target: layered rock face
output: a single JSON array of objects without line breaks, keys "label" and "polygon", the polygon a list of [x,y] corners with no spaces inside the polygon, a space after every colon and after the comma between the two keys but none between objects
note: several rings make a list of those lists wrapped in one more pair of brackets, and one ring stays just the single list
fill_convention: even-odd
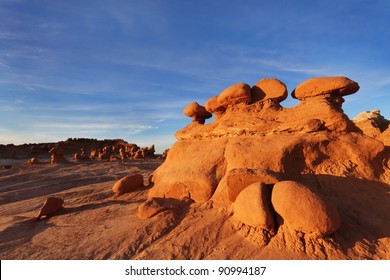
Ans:
[{"label": "layered rock face", "polygon": [[[189,198],[197,202],[213,201],[215,205],[227,207],[234,203],[240,197],[240,193],[246,190],[238,204],[243,205],[243,199],[255,194],[258,201],[264,204],[263,192],[259,185],[273,185],[279,181],[293,180],[303,184],[314,193],[327,193],[328,184],[337,184],[337,178],[352,177],[367,180],[387,182],[386,168],[382,166],[388,155],[382,142],[366,136],[342,111],[343,96],[357,92],[360,87],[357,83],[345,77],[319,77],[305,81],[293,90],[292,96],[302,101],[294,108],[284,108],[279,104],[287,97],[287,89],[284,83],[275,79],[262,79],[252,87],[244,83],[233,85],[207,101],[205,108],[215,115],[214,121],[208,124],[194,122],[174,134],[178,141],[172,146],[165,162],[153,174],[154,185],[148,196],[182,199]],[[272,224],[264,213],[263,218],[247,218],[250,224],[263,224],[265,228]],[[329,183],[317,178],[329,174]],[[258,183],[258,188],[245,189],[254,183]],[[329,233],[325,228],[321,233]],[[241,210],[238,216],[244,217]],[[300,224],[294,221],[290,224]]]}]

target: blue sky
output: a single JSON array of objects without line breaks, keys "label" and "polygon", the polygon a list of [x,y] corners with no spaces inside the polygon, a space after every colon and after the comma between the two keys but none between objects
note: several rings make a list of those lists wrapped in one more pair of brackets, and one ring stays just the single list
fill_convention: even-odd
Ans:
[{"label": "blue sky", "polygon": [[[384,116],[390,120],[390,1],[363,0],[291,1],[284,0],[232,1],[123,1],[110,1],[0,0],[0,143],[28,143],[64,140],[69,137],[108,138],[121,138],[142,146],[154,143],[160,152],[175,142],[173,134],[192,121],[182,113],[184,106],[193,101],[202,103],[232,84],[243,82],[252,85],[263,77],[274,77],[284,81],[290,93],[300,82],[312,77],[343,75],[357,81],[361,87],[359,93],[347,97],[343,107],[346,114],[352,118],[364,110],[380,109]],[[298,103],[290,97],[281,104],[288,108]]]}]

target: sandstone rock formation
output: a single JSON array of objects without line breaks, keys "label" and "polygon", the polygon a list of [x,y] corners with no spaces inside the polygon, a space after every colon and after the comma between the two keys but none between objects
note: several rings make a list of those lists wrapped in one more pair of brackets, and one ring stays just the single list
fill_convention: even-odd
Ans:
[{"label": "sandstone rock formation", "polygon": [[208,112],[213,113],[214,113],[214,118],[217,119],[226,111],[226,107],[222,105],[218,102],[218,96],[213,96],[205,103],[205,107]]},{"label": "sandstone rock formation", "polygon": [[131,192],[143,186],[143,178],[142,174],[135,174],[131,175],[128,175],[117,181],[112,188],[113,192],[117,195],[121,195],[125,193]]},{"label": "sandstone rock formation", "polygon": [[340,226],[340,218],[337,208],[332,204],[328,202],[304,185],[294,181],[282,181],[275,184],[272,193],[272,204],[276,212],[283,218],[284,222],[293,228],[294,230],[317,236],[321,236],[335,232]]},{"label": "sandstone rock formation", "polygon": [[241,103],[247,104],[251,102],[251,87],[247,84],[243,83],[239,83],[234,85],[227,88],[220,93],[217,100],[220,105],[226,107],[234,105]]},{"label": "sandstone rock formation", "polygon": [[297,99],[302,100],[306,98],[322,95],[339,96],[343,96],[355,93],[359,90],[359,84],[345,77],[337,76],[335,77],[322,77],[314,78],[307,80],[296,87],[292,93],[292,96]]},{"label": "sandstone rock formation", "polygon": [[65,153],[65,150],[60,146],[62,145],[56,144],[49,152],[51,155],[51,162],[52,164],[59,163],[67,162],[66,158],[64,157]]},{"label": "sandstone rock formation", "polygon": [[[337,193],[343,193],[343,178],[357,178],[369,187],[371,182],[379,182],[390,183],[389,158],[389,149],[385,147],[383,140],[379,141],[367,136],[344,113],[341,106],[344,101],[342,96],[355,93],[360,87],[357,83],[345,77],[321,77],[308,80],[298,85],[291,95],[302,101],[293,108],[283,108],[280,102],[284,100],[287,90],[283,83],[275,79],[262,79],[251,89],[249,85],[242,83],[229,87],[206,102],[206,109],[215,114],[214,121],[208,124],[193,123],[175,133],[177,141],[171,148],[166,160],[153,174],[153,186],[149,192],[149,197],[154,198],[192,199],[196,202],[212,201],[215,207],[229,207],[233,204],[235,218],[248,226],[268,228],[275,222],[272,217],[273,206],[288,228],[315,236],[324,236],[337,230],[340,225],[336,208],[325,198],[331,188],[336,190],[331,200],[336,203],[341,200]],[[272,200],[263,190],[271,190],[273,185]],[[253,213],[249,209],[256,209]]]},{"label": "sandstone rock formation", "polygon": [[390,121],[386,119],[380,114],[380,110],[373,110],[369,111],[365,111],[356,116],[353,120],[352,120],[357,127],[362,130],[363,133],[368,136],[373,137],[373,138],[382,140],[381,134],[389,127]]},{"label": "sandstone rock formation", "polygon": [[193,123],[204,124],[206,119],[208,119],[212,117],[212,115],[211,113],[207,111],[205,107],[201,106],[196,102],[192,102],[184,109],[183,113],[187,116],[192,118],[192,121]]},{"label": "sandstone rock formation", "polygon": [[62,198],[54,197],[48,197],[44,203],[44,204],[40,210],[37,217],[36,218],[38,222],[40,220],[42,216],[49,216],[54,214],[63,209],[63,205],[64,201]]},{"label": "sandstone rock formation", "polygon": [[253,102],[270,99],[274,99],[280,102],[286,99],[288,95],[287,89],[286,85],[282,82],[276,79],[272,78],[263,78],[252,87],[251,92],[251,101]]}]

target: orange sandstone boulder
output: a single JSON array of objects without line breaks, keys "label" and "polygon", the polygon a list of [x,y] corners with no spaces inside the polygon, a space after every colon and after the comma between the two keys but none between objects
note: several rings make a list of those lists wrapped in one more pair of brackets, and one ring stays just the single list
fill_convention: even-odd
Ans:
[{"label": "orange sandstone boulder", "polygon": [[205,103],[205,107],[208,112],[213,113],[214,113],[214,117],[217,119],[226,111],[226,107],[221,105],[218,101],[218,96],[213,96]]},{"label": "orange sandstone boulder", "polygon": [[310,234],[317,236],[321,236],[335,232],[340,226],[340,218],[336,207],[331,203],[326,201],[303,184],[293,181],[282,181],[275,184],[272,193],[272,204],[275,210],[283,219],[286,224],[295,230]]},{"label": "orange sandstone boulder", "polygon": [[40,210],[38,215],[36,219],[39,221],[40,220],[42,216],[48,216],[54,214],[64,208],[63,207],[64,200],[60,198],[56,197],[48,197]]},{"label": "orange sandstone boulder", "polygon": [[346,77],[338,76],[333,77],[321,77],[309,79],[300,84],[294,89],[292,93],[292,97],[297,99],[302,100],[306,98],[321,95],[327,95],[340,96],[349,95],[354,93],[358,91],[360,87],[359,87],[358,83]]},{"label": "orange sandstone boulder", "polygon": [[132,175],[128,175],[117,181],[112,188],[113,192],[118,195],[122,195],[122,194],[134,191],[134,190],[143,186],[143,176],[140,174],[134,174]]},{"label": "orange sandstone boulder", "polygon": [[251,102],[262,101],[269,99],[274,99],[280,102],[286,99],[288,95],[287,88],[285,84],[277,79],[273,78],[263,78],[252,87],[251,92]]},{"label": "orange sandstone boulder", "polygon": [[240,192],[236,199],[234,203],[234,217],[241,222],[247,225],[257,227],[261,227],[267,229],[271,228],[274,223],[273,212],[271,202],[271,196],[272,186],[257,182],[250,185]]},{"label": "orange sandstone boulder", "polygon": [[204,124],[206,119],[208,119],[212,117],[212,114],[206,110],[206,108],[200,105],[196,102],[192,102],[185,108],[183,112],[186,116],[191,117],[192,117],[192,121],[200,124]]},{"label": "orange sandstone boulder", "polygon": [[247,84],[243,83],[239,83],[234,85],[227,88],[220,93],[217,100],[220,105],[227,107],[225,106],[233,105],[241,103],[249,104],[251,101],[251,87]]}]

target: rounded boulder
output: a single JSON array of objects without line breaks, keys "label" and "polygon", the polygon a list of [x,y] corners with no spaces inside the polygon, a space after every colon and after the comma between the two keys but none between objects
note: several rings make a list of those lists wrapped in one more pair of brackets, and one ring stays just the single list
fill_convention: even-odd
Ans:
[{"label": "rounded boulder", "polygon": [[285,84],[279,80],[274,78],[263,78],[253,86],[251,90],[251,94],[252,102],[261,101],[263,101],[269,99],[274,99],[280,102],[286,99],[288,95],[287,88]]},{"label": "rounded boulder", "polygon": [[360,88],[358,83],[346,77],[340,76],[335,76],[333,77],[322,77],[312,78],[307,80],[300,84],[294,89],[292,93],[292,97],[297,99],[302,100],[308,97],[323,95],[343,96],[353,94],[357,92]]},{"label": "rounded boulder", "polygon": [[217,100],[220,105],[227,107],[225,106],[233,105],[241,103],[243,103],[247,104],[251,102],[251,88],[248,84],[242,83],[238,83],[227,88],[220,93]]},{"label": "rounded boulder", "polygon": [[118,195],[121,195],[125,193],[131,192],[143,186],[143,175],[139,174],[135,174],[131,175],[128,175],[117,181],[112,188],[113,192]]},{"label": "rounded boulder", "polygon": [[275,184],[272,193],[271,201],[276,212],[283,218],[284,222],[295,230],[309,234],[313,234],[316,236],[321,236],[335,232],[340,226],[340,218],[336,207],[331,203],[326,201],[303,184],[293,181],[282,181]]},{"label": "rounded boulder", "polygon": [[211,113],[218,112],[224,112],[226,109],[226,107],[221,105],[218,101],[218,96],[213,96],[205,103],[205,107],[207,111]]},{"label": "rounded boulder", "polygon": [[236,199],[234,203],[234,212],[233,216],[238,220],[243,223],[250,226],[258,226],[267,229],[271,227],[274,223],[273,212],[271,204],[271,198],[272,186],[257,182],[250,185],[240,192]]}]

